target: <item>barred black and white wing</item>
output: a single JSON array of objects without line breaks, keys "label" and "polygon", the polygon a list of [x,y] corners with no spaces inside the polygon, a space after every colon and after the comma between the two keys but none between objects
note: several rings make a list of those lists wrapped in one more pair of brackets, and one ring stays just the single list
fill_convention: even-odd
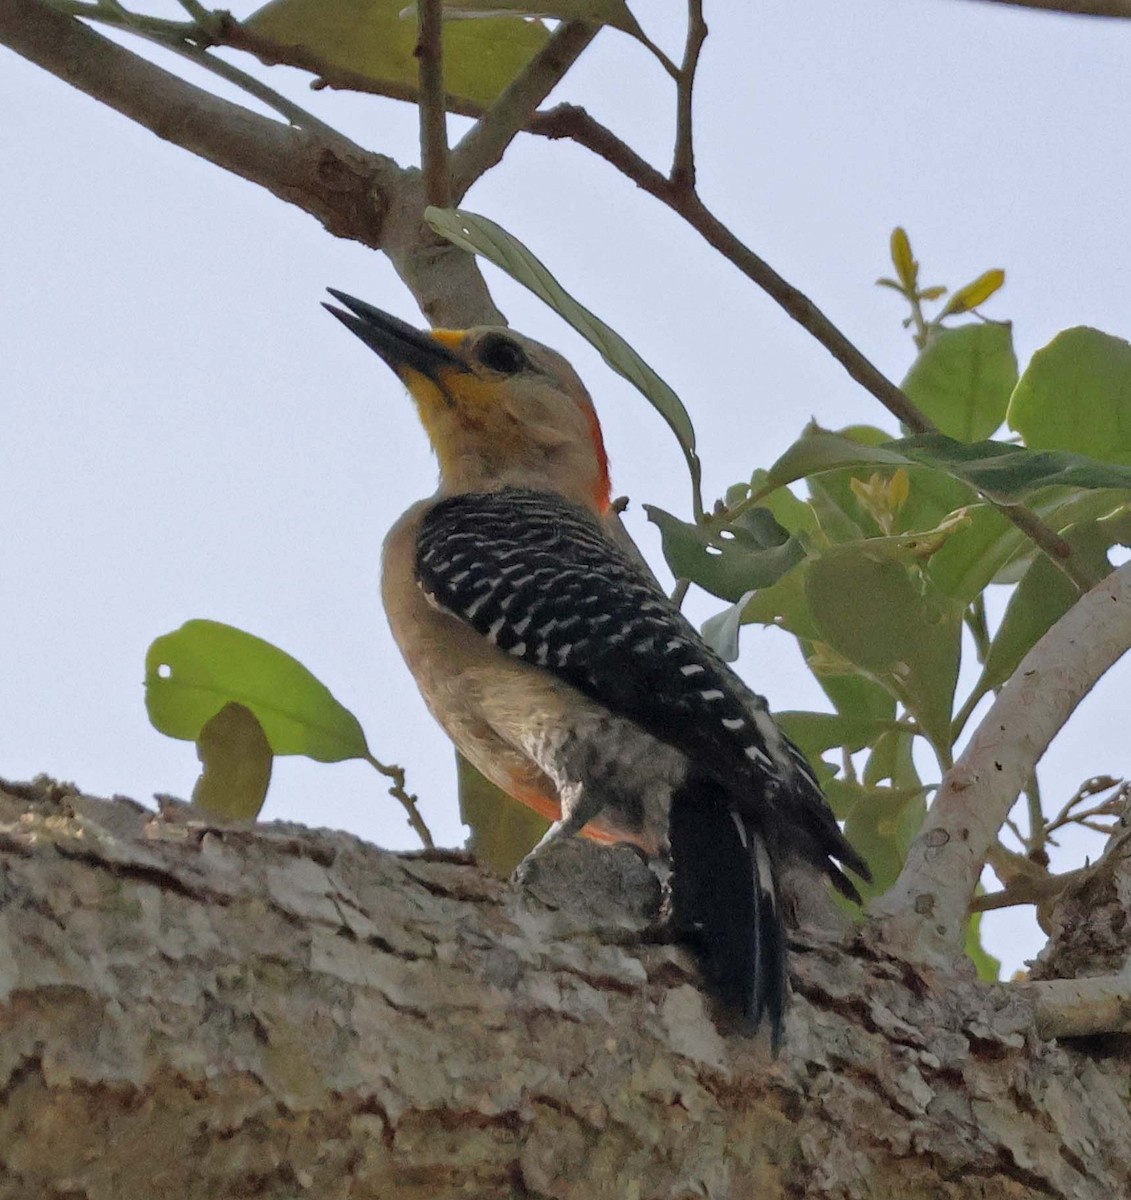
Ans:
[{"label": "barred black and white wing", "polygon": [[502,651],[555,674],[598,703],[687,755],[699,771],[719,782],[734,805],[795,852],[821,866],[846,895],[856,891],[830,858],[865,876],[868,868],[842,835],[806,761],[773,722],[764,705],[708,646],[661,590],[605,533],[590,515],[555,495],[520,489],[458,495],[439,501],[425,516],[418,540],[416,568],[420,585],[435,604],[463,620]]}]

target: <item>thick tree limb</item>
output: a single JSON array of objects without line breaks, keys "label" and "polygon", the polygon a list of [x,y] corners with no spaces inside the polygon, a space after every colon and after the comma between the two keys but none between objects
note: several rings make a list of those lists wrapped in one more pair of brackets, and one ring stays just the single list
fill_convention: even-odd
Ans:
[{"label": "thick tree limb", "polygon": [[472,257],[432,234],[420,219],[425,205],[419,172],[402,170],[392,159],[365,150],[342,136],[292,128],[210,94],[98,35],[81,22],[56,11],[39,0],[1,0],[0,5],[0,43],[166,139],[260,186],[314,216],[332,233],[386,252],[431,323],[459,327],[504,320],[492,301]]},{"label": "thick tree limb", "polygon": [[999,695],[958,761],[947,774],[894,887],[872,907],[881,919],[884,939],[918,961],[945,962],[962,954],[967,912],[986,857],[1013,804],[1050,742],[1101,676],[1131,647],[1131,563],[1113,572],[1072,607],[1029,652]]},{"label": "thick tree limb", "polygon": [[127,801],[102,802],[47,782],[0,789],[0,1163],[6,1200],[80,1194],[90,1200],[324,1196],[332,1200],[536,1196],[558,1200],[657,1200],[678,1195],[842,1200],[847,1196],[930,1196],[939,1200],[1106,1200],[1131,1193],[1131,1084],[1121,1063],[1035,1042],[1027,991],[916,975],[903,965],[826,943],[797,946],[785,1053],[770,1065],[760,1044],[716,1030],[682,952],[637,941],[633,923],[609,917],[635,905],[612,890],[642,866],[632,853],[575,844],[588,880],[586,915],[555,910],[484,875],[456,854],[392,856],[342,835],[282,825],[224,829],[171,810],[163,819]]},{"label": "thick tree limb", "polygon": [[0,7],[0,43],[159,135],[307,210],[331,232],[380,248],[385,199],[382,181],[394,165],[389,159],[363,150],[344,137],[314,136],[259,115],[194,86],[100,36],[79,21],[63,15],[38,0],[4,0]]},{"label": "thick tree limb", "polygon": [[1038,1035],[1048,1039],[1114,1033],[1131,1034],[1131,974],[1078,979],[1042,981],[1031,985]]}]

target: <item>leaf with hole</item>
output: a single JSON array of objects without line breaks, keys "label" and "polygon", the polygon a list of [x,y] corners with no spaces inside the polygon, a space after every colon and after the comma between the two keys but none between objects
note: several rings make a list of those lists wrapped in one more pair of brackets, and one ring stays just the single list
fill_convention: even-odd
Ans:
[{"label": "leaf with hole", "polygon": [[300,754],[325,763],[370,756],[359,722],[306,667],[274,645],[231,626],[208,620],[189,620],[179,629],[154,640],[146,655],[146,707],[152,723],[162,734],[195,742],[208,721],[232,701],[245,706],[256,716],[275,755]]},{"label": "leaf with hole", "polygon": [[656,506],[644,505],[646,515],[660,529],[665,557],[675,577],[689,579],[720,598],[736,601],[747,592],[772,585],[806,556],[801,543],[779,524],[768,509],[754,508],[742,514],[723,530],[717,530],[704,524],[684,522]]},{"label": "leaf with hole", "polygon": [[197,739],[197,753],[203,767],[192,794],[192,803],[203,812],[228,819],[254,821],[262,808],[271,778],[273,755],[266,734],[252,711],[243,705],[233,702],[227,704],[204,724]]},{"label": "leaf with hole", "polygon": [[[286,47],[303,47],[330,68],[357,75],[372,83],[413,96],[418,86],[419,64],[414,52],[418,39],[417,20],[404,17],[405,0],[274,0],[253,13],[244,23],[250,32]],[[444,24],[443,37],[445,88],[451,94],[481,105],[490,105],[547,42],[549,33],[541,23],[504,17]]]}]

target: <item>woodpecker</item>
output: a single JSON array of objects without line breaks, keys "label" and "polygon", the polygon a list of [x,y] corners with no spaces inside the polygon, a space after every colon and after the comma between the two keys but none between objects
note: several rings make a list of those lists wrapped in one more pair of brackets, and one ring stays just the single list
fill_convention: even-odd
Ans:
[{"label": "woodpecker", "polygon": [[813,864],[845,895],[860,900],[842,865],[867,880],[868,866],[843,836],[808,762],[774,722],[765,703],[708,646],[628,548],[611,505],[608,462],[594,405],[573,368],[558,353],[502,327],[424,331],[331,288],[342,307],[324,306],[393,368],[410,393],[439,461],[439,490],[408,509],[385,538],[382,595],[394,637],[429,709],[467,759],[502,790],[555,822],[533,854],[554,839],[581,832],[599,839],[634,843],[651,856],[670,855],[672,924],[696,949],[710,991],[754,1028],[767,1019],[777,1049],[786,998],[786,946],[777,873],[787,859]]}]

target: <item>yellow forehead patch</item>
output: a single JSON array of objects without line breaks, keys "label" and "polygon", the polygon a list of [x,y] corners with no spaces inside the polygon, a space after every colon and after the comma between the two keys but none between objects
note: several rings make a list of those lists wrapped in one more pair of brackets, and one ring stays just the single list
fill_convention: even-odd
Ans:
[{"label": "yellow forehead patch", "polygon": [[431,331],[431,336],[437,341],[446,347],[452,350],[458,350],[463,342],[465,335],[465,331],[444,329],[440,329]]}]

